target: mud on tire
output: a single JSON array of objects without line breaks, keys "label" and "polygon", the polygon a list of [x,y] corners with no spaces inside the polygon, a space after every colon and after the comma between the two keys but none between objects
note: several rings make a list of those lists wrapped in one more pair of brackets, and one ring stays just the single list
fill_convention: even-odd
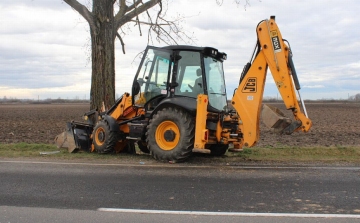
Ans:
[{"label": "mud on tire", "polygon": [[194,120],[192,116],[187,112],[177,108],[164,108],[156,113],[150,121],[147,127],[146,137],[146,141],[151,154],[155,159],[165,161],[171,161],[180,162],[185,160],[191,155],[194,144],[195,131]]}]

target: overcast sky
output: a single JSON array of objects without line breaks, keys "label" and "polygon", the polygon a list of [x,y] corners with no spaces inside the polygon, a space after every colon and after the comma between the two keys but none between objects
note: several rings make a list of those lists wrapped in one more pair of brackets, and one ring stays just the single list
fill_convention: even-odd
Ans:
[{"label": "overcast sky", "polygon": [[[232,93],[237,86],[242,69],[250,58],[256,42],[255,28],[259,21],[274,15],[284,38],[290,42],[293,53],[293,58],[302,88],[300,92],[304,99],[345,99],[360,92],[360,29],[358,24],[360,9],[360,1],[356,0],[251,0],[245,11],[242,5],[238,7],[233,0],[224,0],[222,6],[218,6],[215,0],[170,0],[168,15],[175,16],[178,12],[189,18],[182,24],[187,33],[196,37],[194,45],[215,47],[229,56],[224,63],[228,95]],[[80,15],[60,0],[0,0],[0,97],[29,99],[64,98],[72,99],[76,98],[89,99],[91,72],[91,67],[89,47],[90,41],[88,24]],[[136,55],[147,46],[147,36],[140,37],[136,28],[125,35],[126,55],[122,54],[118,39],[116,43],[116,93],[118,97],[124,92],[130,92],[130,87],[139,62]],[[270,74],[268,74],[265,97],[277,97],[277,91]],[[152,42],[156,46],[164,46],[164,43]],[[80,0],[82,4],[90,0]]]}]

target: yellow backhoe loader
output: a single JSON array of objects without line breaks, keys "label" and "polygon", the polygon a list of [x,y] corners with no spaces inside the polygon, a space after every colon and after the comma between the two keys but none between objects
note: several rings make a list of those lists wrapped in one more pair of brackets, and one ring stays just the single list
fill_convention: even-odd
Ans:
[{"label": "yellow backhoe loader", "polygon": [[[264,20],[259,23],[256,29],[258,39],[251,60],[244,68],[240,78],[239,85],[233,94],[231,101],[233,109],[229,109],[227,101],[223,65],[223,61],[227,60],[227,55],[211,47],[177,46],[168,46],[160,48],[151,46],[147,47],[133,82],[132,93],[124,93],[110,109],[104,112],[91,111],[84,115],[89,120],[87,124],[75,122],[67,123],[67,131],[56,137],[56,144],[60,147],[68,147],[70,152],[79,149],[101,153],[119,152],[125,150],[133,150],[136,142],[141,151],[149,153],[157,160],[178,162],[186,160],[193,152],[209,153],[216,155],[223,155],[233,143],[232,151],[241,151],[242,147],[253,147],[259,139],[259,127],[261,111],[263,111],[262,118],[266,125],[273,128],[279,133],[290,134],[296,131],[308,132],[312,124],[306,113],[305,106],[299,92],[300,86],[292,59],[292,53],[289,43],[283,39],[273,15],[269,20]],[[278,109],[262,105],[265,80],[268,67],[271,72],[279,92],[287,109],[292,111],[294,119],[285,118]]]}]

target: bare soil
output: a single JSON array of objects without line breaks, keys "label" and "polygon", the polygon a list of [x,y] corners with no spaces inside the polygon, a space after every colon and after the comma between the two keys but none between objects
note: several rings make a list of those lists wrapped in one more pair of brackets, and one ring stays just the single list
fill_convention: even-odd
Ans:
[{"label": "bare soil", "polygon": [[[334,146],[360,146],[360,103],[307,103],[307,109],[309,116],[313,122],[313,126],[309,133],[296,132],[291,135],[278,135],[274,133],[261,124],[261,128],[260,139],[256,147],[270,147],[293,146],[300,147],[323,146],[327,147]],[[87,104],[0,104],[0,112],[1,116],[0,123],[0,143],[20,143],[18,142],[52,144],[56,135],[64,131],[67,122],[72,120],[81,121],[81,116],[88,111],[90,106]],[[284,112],[284,106],[280,104],[272,104],[280,108]],[[285,113],[291,116],[291,113]]]}]

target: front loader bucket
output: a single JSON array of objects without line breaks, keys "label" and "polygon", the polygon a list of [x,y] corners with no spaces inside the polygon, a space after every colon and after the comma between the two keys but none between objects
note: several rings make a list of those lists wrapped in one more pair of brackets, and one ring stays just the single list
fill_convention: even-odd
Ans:
[{"label": "front loader bucket", "polygon": [[70,154],[72,152],[76,149],[76,147],[73,130],[72,129],[71,123],[68,122],[66,125],[66,130],[60,134],[56,136],[54,141],[58,148],[67,148]]},{"label": "front loader bucket", "polygon": [[91,152],[91,146],[92,142],[90,137],[93,129],[93,126],[88,124],[76,122],[68,122],[66,125],[66,130],[60,134],[55,137],[55,144],[56,144],[58,148],[67,148],[69,153],[74,152],[78,150],[84,150],[88,152]]},{"label": "front loader bucket", "polygon": [[264,104],[262,110],[262,120],[265,125],[269,128],[271,128],[275,131],[274,132],[282,134],[284,129],[286,129],[292,122],[292,120],[284,115],[278,108],[268,105]]}]

